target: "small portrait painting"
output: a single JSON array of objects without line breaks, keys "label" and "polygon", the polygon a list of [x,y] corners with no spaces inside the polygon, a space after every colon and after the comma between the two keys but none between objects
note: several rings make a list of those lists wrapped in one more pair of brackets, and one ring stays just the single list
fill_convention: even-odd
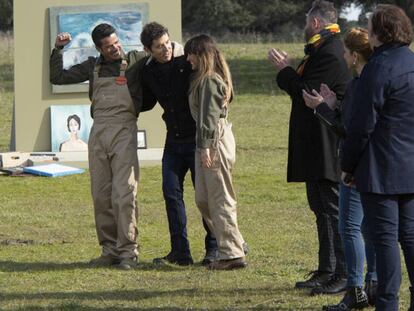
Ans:
[{"label": "small portrait painting", "polygon": [[88,140],[93,121],[89,113],[90,105],[68,105],[66,106],[51,106],[51,143],[53,152],[78,151],[88,151]]},{"label": "small portrait painting", "polygon": [[84,142],[79,136],[79,132],[81,128],[81,121],[80,117],[76,114],[72,114],[74,115],[69,115],[67,119],[67,127],[69,134],[69,135],[68,139],[62,142],[59,147],[59,151],[87,151],[88,147],[87,143]]}]

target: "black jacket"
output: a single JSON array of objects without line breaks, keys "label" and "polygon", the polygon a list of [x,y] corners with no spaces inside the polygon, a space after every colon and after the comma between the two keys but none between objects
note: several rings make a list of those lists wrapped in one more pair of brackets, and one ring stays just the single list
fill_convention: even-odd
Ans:
[{"label": "black jacket", "polygon": [[152,59],[147,61],[146,65],[143,68],[142,75],[143,93],[144,101],[142,111],[146,111],[152,109],[158,100],[164,111],[162,117],[166,124],[167,130],[167,142],[195,142],[196,129],[195,122],[190,112],[188,101],[188,93],[190,80],[190,76],[192,72],[190,63],[186,62],[186,58],[183,54],[182,56],[175,56],[168,64],[161,64]]},{"label": "black jacket", "polygon": [[339,35],[334,35],[329,38],[316,50],[310,56],[305,66],[301,77],[292,67],[287,67],[280,71],[277,77],[277,82],[280,88],[284,90],[290,95],[292,102],[289,130],[288,168],[287,177],[288,182],[305,182],[326,179],[337,182],[340,176],[338,150],[340,138],[333,132],[314,115],[314,111],[305,105],[302,95],[302,89],[310,90],[314,89],[319,91],[321,82],[327,84],[340,98],[344,95],[347,84],[351,77],[346,65],[343,55],[344,51]]}]

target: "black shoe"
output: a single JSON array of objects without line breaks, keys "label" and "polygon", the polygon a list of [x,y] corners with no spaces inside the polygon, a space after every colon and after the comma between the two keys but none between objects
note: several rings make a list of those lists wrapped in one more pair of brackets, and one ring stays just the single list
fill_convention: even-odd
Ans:
[{"label": "black shoe", "polygon": [[214,261],[218,260],[218,249],[209,249],[211,250],[207,250],[205,255],[201,263],[203,266],[207,266],[214,262]]},{"label": "black shoe", "polygon": [[411,298],[410,303],[410,307],[408,311],[414,311],[414,287],[410,287],[410,289],[409,287],[411,295],[410,300]]},{"label": "black shoe", "polygon": [[295,284],[295,288],[303,289],[304,288],[314,288],[321,285],[330,280],[332,275],[330,273],[319,271],[315,270],[317,271],[312,271],[308,273],[306,277],[311,277],[309,279],[304,281],[300,281]]},{"label": "black shoe", "polygon": [[365,284],[365,286],[364,291],[366,292],[368,299],[368,301],[371,306],[375,306],[377,294],[377,281],[371,280],[367,280]]},{"label": "black shoe", "polygon": [[329,280],[329,281],[319,286],[313,288],[311,292],[311,295],[328,294],[337,294],[346,291],[347,287],[347,279],[343,277],[335,275]]},{"label": "black shoe", "polygon": [[159,266],[165,265],[169,263],[172,264],[176,264],[182,266],[186,266],[193,265],[193,259],[190,257],[183,258],[179,258],[175,257],[172,253],[170,253],[166,256],[153,259],[153,264]]},{"label": "black shoe", "polygon": [[361,287],[348,287],[345,295],[339,304],[333,305],[323,306],[323,311],[349,311],[355,309],[361,309],[365,308],[369,306],[367,294],[365,292]]}]

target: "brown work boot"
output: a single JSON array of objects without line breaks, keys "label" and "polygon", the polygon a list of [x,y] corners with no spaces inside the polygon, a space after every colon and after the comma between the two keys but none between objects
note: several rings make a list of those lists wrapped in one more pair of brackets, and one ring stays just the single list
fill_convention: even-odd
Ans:
[{"label": "brown work boot", "polygon": [[207,267],[212,264],[212,263],[218,259],[218,249],[216,248],[212,249],[207,250],[205,255],[201,263],[203,266]]},{"label": "brown work boot", "polygon": [[229,270],[245,268],[247,266],[247,262],[245,261],[245,257],[241,257],[239,258],[230,259],[224,260],[218,260],[211,263],[207,268],[211,270]]},{"label": "brown work boot", "polygon": [[98,257],[90,260],[89,263],[90,266],[97,267],[107,267],[118,264],[120,261],[119,259],[111,256],[106,256],[102,255]]},{"label": "brown work boot", "polygon": [[115,265],[116,268],[123,270],[130,270],[136,268],[138,264],[138,260],[137,257],[133,257],[131,258],[122,258],[119,264]]}]

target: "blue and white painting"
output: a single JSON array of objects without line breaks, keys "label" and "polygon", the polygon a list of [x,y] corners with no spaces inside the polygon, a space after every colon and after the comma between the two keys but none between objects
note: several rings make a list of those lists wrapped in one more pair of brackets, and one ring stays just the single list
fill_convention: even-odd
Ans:
[{"label": "blue and white painting", "polygon": [[[85,60],[90,56],[96,56],[98,55],[91,37],[92,30],[99,24],[104,22],[113,25],[117,32],[125,52],[132,50],[142,50],[142,46],[140,42],[140,35],[144,24],[148,23],[149,11],[149,6],[147,2],[141,2],[139,3],[125,3],[107,4],[49,7],[50,29],[50,43],[53,48],[57,34],[61,32],[67,32],[71,34],[72,40],[64,50],[63,55],[64,68],[67,69],[72,66]],[[88,82],[68,85],[52,85],[52,93],[61,93],[88,92]]]},{"label": "blue and white painting", "polygon": [[[90,105],[53,105],[50,107],[51,129],[51,152],[68,151],[87,151],[87,145],[91,128],[93,124],[93,120],[90,115]],[[71,124],[75,122],[75,125]]]},{"label": "blue and white painting", "polygon": [[143,24],[142,13],[134,11],[119,11],[117,12],[100,12],[78,13],[64,13],[58,15],[58,22],[59,32],[66,32],[71,34],[72,40],[67,46],[63,55],[64,68],[66,69],[85,60],[91,56],[97,56],[98,52],[95,48],[91,35],[92,31],[98,24],[105,23],[111,24],[117,31],[118,36],[125,52],[132,50],[142,50],[142,46],[140,42],[140,35]]}]

